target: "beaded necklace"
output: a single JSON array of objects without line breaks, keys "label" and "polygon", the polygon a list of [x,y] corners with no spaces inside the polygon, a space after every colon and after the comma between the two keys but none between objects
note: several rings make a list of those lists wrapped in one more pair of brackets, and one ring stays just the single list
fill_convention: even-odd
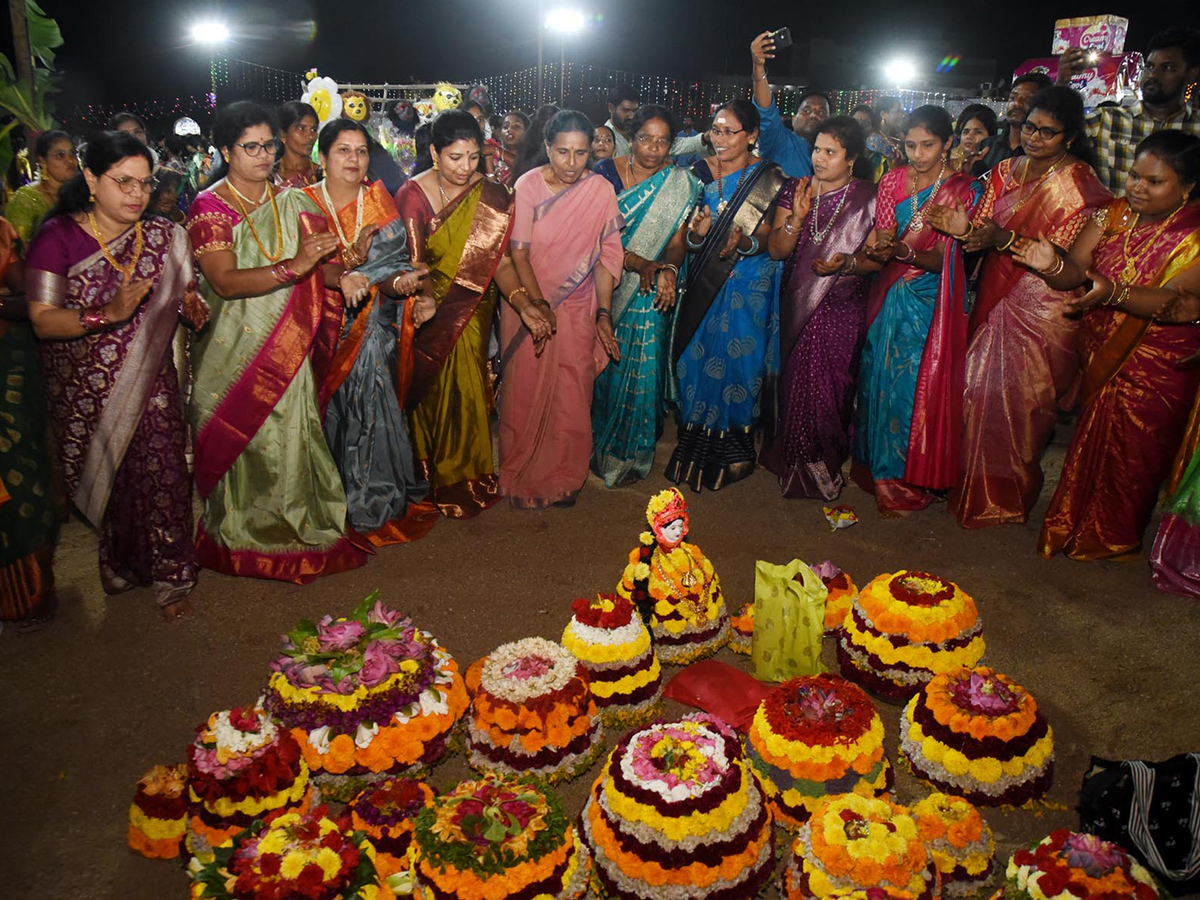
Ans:
[{"label": "beaded necklace", "polygon": [[925,214],[930,202],[935,198],[944,180],[947,165],[947,161],[943,160],[939,175],[927,200],[919,205],[917,199],[919,192],[916,188],[917,174],[914,169],[914,184],[911,199],[911,209],[910,222],[908,230],[914,233],[919,233],[925,226]]},{"label": "beaded necklace", "polygon": [[362,230],[364,211],[364,189],[360,183],[356,201],[356,219],[353,237],[348,239],[341,226],[339,216],[327,189],[326,179],[322,179],[320,183],[320,189],[330,214],[330,218],[334,224],[338,238],[344,248],[350,249],[355,245]]},{"label": "beaded necklace", "polygon": [[[723,176],[720,158],[716,158],[718,198],[717,212],[718,216],[722,215],[729,204],[723,197]],[[746,172],[750,166],[747,160],[747,165],[743,166],[734,193],[735,197],[740,188],[744,179]]]},{"label": "beaded necklace", "polygon": [[819,228],[819,205],[821,197],[819,191],[813,202],[812,214],[810,220],[810,229],[813,242],[819,244],[823,242],[829,234],[835,222],[843,207],[849,192],[848,188],[852,182],[849,182],[841,189],[843,193],[830,219],[823,230]]}]

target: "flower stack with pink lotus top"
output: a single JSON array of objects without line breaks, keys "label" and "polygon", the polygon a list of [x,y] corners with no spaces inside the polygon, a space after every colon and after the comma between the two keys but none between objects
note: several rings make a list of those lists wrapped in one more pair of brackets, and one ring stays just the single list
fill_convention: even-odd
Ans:
[{"label": "flower stack with pink lotus top", "polygon": [[1070,832],[1064,829],[1055,831],[1030,849],[1015,852],[1007,867],[1004,900],[1070,900],[1075,897],[1090,900],[1153,900],[1170,896],[1147,869],[1120,847],[1093,835]]}]

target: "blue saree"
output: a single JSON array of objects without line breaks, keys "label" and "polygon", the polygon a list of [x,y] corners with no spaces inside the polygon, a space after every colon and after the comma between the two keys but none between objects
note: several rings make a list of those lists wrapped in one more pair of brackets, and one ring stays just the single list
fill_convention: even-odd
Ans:
[{"label": "blue saree", "polygon": [[[652,468],[657,440],[662,433],[669,355],[668,339],[675,309],[663,313],[654,308],[657,291],[641,292],[639,274],[626,271],[614,292],[612,308],[615,334],[621,353],[620,363],[610,362],[596,379],[592,409],[593,444],[592,471],[604,480],[607,487],[646,477]],[[702,188],[698,179],[686,170],[670,165],[652,177],[618,194],[617,202],[626,224],[622,237],[624,248],[648,260],[658,260],[692,209]],[[681,291],[685,276],[682,270],[676,283]]]}]

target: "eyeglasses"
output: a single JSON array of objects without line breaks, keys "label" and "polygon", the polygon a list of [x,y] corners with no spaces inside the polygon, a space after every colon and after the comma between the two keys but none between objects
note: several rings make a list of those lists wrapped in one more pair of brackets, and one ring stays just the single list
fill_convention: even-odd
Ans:
[{"label": "eyeglasses", "polygon": [[107,173],[102,174],[114,181],[124,194],[133,195],[140,189],[147,193],[151,193],[160,185],[160,179],[154,176],[144,179],[140,179],[130,176],[113,177]]},{"label": "eyeglasses", "polygon": [[668,139],[647,134],[638,134],[635,138],[636,143],[643,146],[665,147],[669,147],[671,142]]},{"label": "eyeglasses", "polygon": [[709,129],[709,133],[714,137],[728,137],[745,131],[745,128],[737,129],[719,129],[714,127]]},{"label": "eyeglasses", "polygon": [[234,146],[239,147],[244,151],[246,155],[252,158],[258,157],[265,150],[275,154],[281,146],[281,142],[275,138],[271,140],[263,142],[251,142],[235,144]]},{"label": "eyeglasses", "polygon": [[1064,134],[1066,130],[1057,130],[1046,126],[1038,127],[1027,121],[1021,125],[1021,131],[1023,135],[1030,136],[1037,132],[1044,140],[1049,141],[1060,135]]}]

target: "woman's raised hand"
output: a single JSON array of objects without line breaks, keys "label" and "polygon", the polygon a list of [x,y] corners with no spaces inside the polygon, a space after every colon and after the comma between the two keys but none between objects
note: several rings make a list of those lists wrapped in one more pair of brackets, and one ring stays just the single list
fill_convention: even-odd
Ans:
[{"label": "woman's raised hand", "polygon": [[970,219],[961,200],[956,200],[954,207],[937,204],[931,204],[929,215],[930,224],[939,231],[950,236],[962,235],[970,229]]},{"label": "woman's raised hand", "polygon": [[353,245],[353,252],[359,259],[364,261],[368,258],[369,250],[375,236],[380,230],[377,224],[365,225]]},{"label": "woman's raised hand", "polygon": [[105,316],[111,323],[123,322],[129,319],[138,309],[153,285],[153,279],[133,281],[126,275],[121,285],[116,292],[113,298],[104,307]]},{"label": "woman's raised hand", "polygon": [[1049,269],[1054,265],[1057,255],[1054,245],[1041,234],[1036,240],[1021,236],[1014,244],[1012,251],[1013,256],[1016,261],[1029,268],[1042,272]]},{"label": "woman's raised hand", "polygon": [[369,293],[370,283],[366,276],[355,272],[344,272],[339,279],[339,286],[348,307],[355,310],[364,298]]},{"label": "woman's raised hand", "polygon": [[1105,303],[1111,299],[1115,293],[1117,287],[1112,280],[1092,270],[1088,270],[1086,274],[1091,283],[1090,289],[1081,296],[1065,298],[1064,305],[1071,311],[1083,311]]},{"label": "woman's raised hand", "polygon": [[1006,241],[1007,232],[990,218],[985,217],[980,223],[963,242],[964,249],[969,252],[978,252],[998,247]]},{"label": "woman's raised hand", "polygon": [[708,233],[712,224],[712,219],[711,214],[707,206],[702,205],[693,216],[689,224],[689,230],[696,238],[704,238]]},{"label": "woman's raised hand", "polygon": [[798,229],[806,220],[816,199],[816,183],[814,178],[801,179],[796,189],[794,195],[792,212],[789,216],[787,221],[794,231]]},{"label": "woman's raised hand", "polygon": [[737,252],[740,242],[744,236],[743,232],[739,226],[733,226],[723,248],[719,253],[719,257],[723,259],[728,257],[729,255]]},{"label": "woman's raised hand", "polygon": [[429,269],[424,263],[416,263],[411,271],[396,276],[392,283],[399,296],[406,296],[417,293],[421,287],[421,279],[429,273]]},{"label": "woman's raised hand", "polygon": [[814,273],[820,276],[829,276],[839,274],[848,262],[849,256],[843,253],[837,253],[826,259],[815,259],[812,263],[812,269]]},{"label": "woman's raised hand", "polygon": [[305,275],[337,250],[338,244],[338,237],[328,232],[315,232],[301,238],[298,251],[289,263],[289,268],[299,275]]}]

